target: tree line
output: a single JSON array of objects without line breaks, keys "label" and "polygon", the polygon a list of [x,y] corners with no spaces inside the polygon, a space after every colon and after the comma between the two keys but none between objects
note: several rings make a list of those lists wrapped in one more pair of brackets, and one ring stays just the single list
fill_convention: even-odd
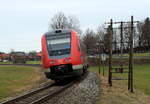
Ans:
[{"label": "tree line", "polygon": [[[109,28],[104,28],[104,25],[99,25],[95,30],[88,28],[83,32],[80,27],[80,23],[78,18],[76,16],[72,15],[67,16],[62,12],[58,12],[53,16],[49,25],[49,29],[73,29],[79,33],[80,35],[80,39],[84,45],[85,47],[85,52],[89,55],[94,55],[100,52],[108,53],[108,48],[109,48],[108,44],[109,42],[108,40],[109,36],[108,31],[109,33]],[[134,51],[137,52],[149,52],[150,50],[150,21],[148,17],[145,20],[138,23],[136,25],[134,29]],[[126,27],[130,27],[130,24],[128,23],[126,24],[124,24],[123,33],[123,51],[124,53],[128,52],[129,46],[129,40],[130,32],[131,32],[130,28],[126,28]],[[120,53],[120,30],[118,29],[114,29],[113,32],[113,41],[112,45],[113,49],[113,53]],[[119,25],[118,28],[120,28]]]}]

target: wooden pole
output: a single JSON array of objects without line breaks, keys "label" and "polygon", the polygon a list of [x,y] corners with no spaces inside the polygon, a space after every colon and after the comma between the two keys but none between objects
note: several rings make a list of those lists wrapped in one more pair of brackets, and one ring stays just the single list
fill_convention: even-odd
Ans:
[{"label": "wooden pole", "polygon": [[133,92],[133,31],[134,33],[133,27],[134,29],[133,24],[133,16],[131,16],[131,32],[129,40],[129,50],[130,48],[129,53],[129,70],[128,83],[128,90],[130,90],[130,92]]},{"label": "wooden pole", "polygon": [[99,60],[99,75],[101,71],[100,72],[101,61],[100,57],[101,58],[100,54],[101,56],[100,51],[100,42],[98,43],[99,47],[98,45],[99,49],[98,47]]},{"label": "wooden pole", "polygon": [[113,20],[111,18],[110,22],[109,33],[109,79],[108,80],[111,87],[112,85],[112,42],[113,28]]},{"label": "wooden pole", "polygon": [[120,35],[121,40],[120,38],[121,48],[120,46],[121,53],[121,58],[122,60],[123,48],[123,22],[121,22]]},{"label": "wooden pole", "polygon": [[133,20],[133,16],[131,16],[131,48],[130,57],[131,67],[130,65],[131,69],[131,92],[133,92],[133,37],[134,31]]}]

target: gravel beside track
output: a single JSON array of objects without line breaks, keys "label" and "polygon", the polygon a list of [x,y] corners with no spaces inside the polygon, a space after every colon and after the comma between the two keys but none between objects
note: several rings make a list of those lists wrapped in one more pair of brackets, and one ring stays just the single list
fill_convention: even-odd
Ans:
[{"label": "gravel beside track", "polygon": [[95,104],[98,99],[99,101],[100,91],[100,82],[99,78],[96,73],[89,72],[85,79],[75,84],[69,88],[65,90],[65,91],[53,98],[47,102],[43,103],[44,104]]}]

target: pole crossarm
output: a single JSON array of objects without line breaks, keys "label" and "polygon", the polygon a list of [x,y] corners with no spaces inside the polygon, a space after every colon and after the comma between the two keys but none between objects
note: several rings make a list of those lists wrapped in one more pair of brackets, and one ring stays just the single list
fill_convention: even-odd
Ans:
[{"label": "pole crossarm", "polygon": [[[121,21],[119,22],[113,22],[113,24],[117,24],[124,23],[131,23],[131,21],[123,22],[125,21]],[[141,21],[133,21],[133,23],[139,23]],[[105,22],[105,24],[111,24],[111,22]]]}]

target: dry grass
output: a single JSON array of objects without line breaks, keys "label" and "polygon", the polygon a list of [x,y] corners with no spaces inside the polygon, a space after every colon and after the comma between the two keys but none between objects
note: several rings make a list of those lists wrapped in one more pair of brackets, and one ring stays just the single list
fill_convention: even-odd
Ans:
[{"label": "dry grass", "polygon": [[118,81],[113,81],[113,85],[111,88],[108,84],[107,79],[108,78],[100,76],[101,82],[101,84],[100,89],[101,87],[101,92],[100,101],[99,101],[95,104],[150,104],[150,96],[146,95],[142,92],[138,90],[137,91],[136,88],[134,93],[130,93],[127,89],[127,85],[124,84],[124,82]]},{"label": "dry grass", "polygon": [[21,66],[0,66],[0,100],[3,100],[7,98],[10,99],[8,98],[15,97],[17,95],[19,95],[25,91],[30,90],[34,88],[35,88],[39,87],[41,83],[46,82],[47,80],[42,72],[40,68],[33,67]]}]

